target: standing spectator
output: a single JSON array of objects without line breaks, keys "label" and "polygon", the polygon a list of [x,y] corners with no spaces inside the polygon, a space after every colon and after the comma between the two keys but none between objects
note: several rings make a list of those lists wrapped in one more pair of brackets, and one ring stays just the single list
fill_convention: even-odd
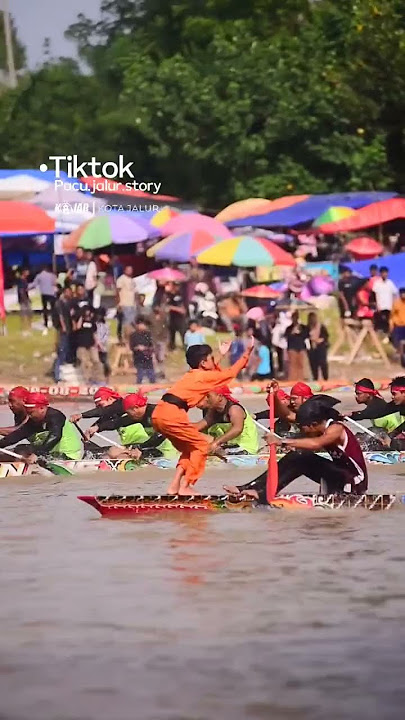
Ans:
[{"label": "standing spectator", "polygon": [[60,382],[61,378],[61,366],[68,362],[71,352],[73,328],[73,320],[72,316],[73,310],[72,306],[73,298],[73,294],[70,287],[65,287],[60,296],[56,301],[53,310],[53,323],[57,334],[56,349],[56,359],[54,364],[53,371],[55,382]]},{"label": "standing spectator", "polygon": [[57,278],[52,270],[52,266],[46,266],[35,276],[33,285],[39,290],[41,297],[44,325],[44,329],[43,334],[46,335],[48,331],[48,318],[52,316],[55,301]]},{"label": "standing spectator", "polygon": [[77,357],[80,363],[81,370],[87,383],[101,383],[102,377],[102,370],[99,355],[99,351],[96,334],[97,330],[93,309],[88,306],[83,308],[80,316],[76,323],[76,328],[74,335]]},{"label": "standing spectator", "polygon": [[288,313],[282,311],[278,315],[272,331],[272,344],[276,352],[277,358],[277,370],[279,375],[283,376],[285,371],[285,356],[287,348],[287,341],[285,336],[286,330],[290,323],[290,319],[287,314]]},{"label": "standing spectator", "polygon": [[23,269],[17,280],[17,294],[20,307],[20,320],[22,333],[23,337],[29,335],[31,330],[32,312],[32,307],[29,292],[30,285],[28,280],[29,276],[29,269]]},{"label": "standing spectator", "polygon": [[256,371],[253,375],[251,379],[260,381],[273,378],[271,360],[271,355],[269,347],[264,343],[260,341],[257,341],[257,351],[258,361]]},{"label": "standing spectator", "polygon": [[86,258],[85,252],[82,248],[78,247],[76,250],[76,261],[75,263],[73,279],[76,284],[80,284],[85,285],[88,267],[88,262]]},{"label": "standing spectator", "polygon": [[359,288],[361,281],[353,275],[351,269],[347,267],[341,267],[341,276],[338,282],[338,302],[341,318],[348,317],[346,318],[353,317],[356,309],[356,294]]},{"label": "standing spectator", "polygon": [[168,324],[167,315],[164,309],[157,304],[153,309],[153,311],[150,322],[155,357],[157,364],[160,377],[164,379],[165,375],[164,366],[167,352],[168,336]]},{"label": "standing spectator", "polygon": [[[398,290],[395,284],[388,277],[389,272],[387,267],[380,267],[380,277],[374,284],[373,289],[376,299],[376,303],[377,311],[375,315],[375,328],[381,330],[388,336],[389,328],[390,316],[394,301],[398,295]],[[388,337],[383,340],[388,343]]]},{"label": "standing spectator", "polygon": [[375,282],[379,279],[378,266],[375,264],[371,264],[369,268],[369,272],[370,274],[368,282],[368,286],[371,291],[373,291],[374,286]]},{"label": "standing spectator", "polygon": [[143,317],[139,317],[136,322],[135,326],[135,330],[131,335],[129,340],[130,347],[133,353],[134,366],[137,372],[137,383],[142,385],[145,375],[151,384],[156,382],[153,360],[154,355],[152,335],[150,331],[150,324]]},{"label": "standing spectator", "polygon": [[[231,343],[230,348],[230,365],[235,364],[243,354],[245,350],[245,345],[242,339],[242,334],[240,330],[236,329],[234,333],[234,338]],[[238,379],[242,379],[242,370],[237,377]]]},{"label": "standing spectator", "polygon": [[167,308],[168,312],[169,336],[169,346],[170,350],[174,350],[176,346],[176,334],[179,333],[183,345],[184,343],[186,315],[186,309],[180,283],[173,283],[169,285],[168,293],[168,304]]},{"label": "standing spectator", "polygon": [[136,299],[135,286],[133,276],[133,269],[131,265],[127,265],[124,269],[124,273],[119,277],[116,283],[117,295],[117,310],[119,310],[122,315],[122,327],[131,326],[134,324],[136,317]]},{"label": "standing spectator", "polygon": [[94,293],[98,283],[98,274],[96,262],[95,262],[93,253],[91,251],[87,251],[85,256],[87,263],[87,270],[85,280],[85,287],[89,301],[90,305],[94,306],[95,302],[94,297]]},{"label": "standing spectator", "polygon": [[324,380],[328,380],[328,366],[327,355],[329,335],[325,326],[319,322],[318,315],[314,312],[310,312],[308,316],[307,332],[308,334],[307,342],[308,352],[308,357],[312,375],[314,381],[319,380],[320,371]]},{"label": "standing spectator", "polygon": [[289,364],[288,375],[288,380],[296,381],[304,379],[304,363],[306,352],[306,346],[305,341],[307,337],[307,330],[305,326],[299,322],[299,315],[298,311],[294,311],[291,316],[292,324],[286,329],[287,351]]},{"label": "standing spectator", "polygon": [[184,342],[186,350],[193,345],[204,344],[205,340],[200,327],[196,320],[190,320],[188,328],[184,336]]},{"label": "standing spectator", "polygon": [[110,331],[106,319],[106,309],[102,307],[96,311],[96,337],[98,349],[99,359],[103,368],[106,384],[108,385],[111,373],[111,370],[108,359],[108,344],[110,335]]}]

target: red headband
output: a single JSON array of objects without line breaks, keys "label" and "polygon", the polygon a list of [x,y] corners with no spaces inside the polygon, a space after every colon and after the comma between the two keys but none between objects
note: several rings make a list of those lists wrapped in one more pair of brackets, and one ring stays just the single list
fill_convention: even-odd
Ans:
[{"label": "red headband", "polygon": [[224,385],[215,389],[214,392],[215,392],[220,395],[233,402],[236,402],[235,398],[232,396],[230,388],[226,385]]},{"label": "red headband", "polygon": [[355,387],[355,391],[357,392],[361,392],[366,393],[372,395],[376,397],[380,397],[381,399],[381,396],[378,390],[369,388],[356,384]]},{"label": "red headband", "polygon": [[49,405],[49,399],[45,394],[37,392],[29,393],[24,401],[24,405],[28,408],[41,407],[45,407]]},{"label": "red headband", "polygon": [[140,393],[131,393],[124,398],[123,403],[123,407],[126,412],[128,409],[144,407],[147,405],[147,397]]},{"label": "red headband", "polygon": [[297,382],[291,389],[290,393],[290,397],[295,396],[306,398],[312,397],[313,393],[310,387],[305,383],[301,382]]},{"label": "red headband", "polygon": [[[282,402],[287,399],[289,399],[289,395],[282,389],[278,389],[276,393],[277,398]],[[268,406],[270,406],[270,392],[269,392],[266,399]]]},{"label": "red headband", "polygon": [[9,393],[9,399],[19,399],[25,402],[25,401],[29,395],[29,393],[28,389],[22,386],[17,386],[13,388],[12,388]]},{"label": "red headband", "polygon": [[96,392],[93,397],[94,401],[96,405],[101,401],[109,399],[120,399],[121,395],[117,392],[107,387],[100,387]]},{"label": "red headband", "polygon": [[400,391],[401,392],[405,392],[405,387],[403,386],[398,386],[394,385],[393,387],[391,384],[391,391],[394,390]]}]

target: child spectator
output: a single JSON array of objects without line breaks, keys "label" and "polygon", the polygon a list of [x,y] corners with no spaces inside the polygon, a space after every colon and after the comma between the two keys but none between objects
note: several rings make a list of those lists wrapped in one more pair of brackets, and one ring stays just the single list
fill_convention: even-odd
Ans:
[{"label": "child spectator", "polygon": [[106,384],[108,384],[111,373],[111,370],[108,359],[108,344],[110,333],[109,327],[106,321],[106,309],[102,307],[96,311],[96,337],[98,348],[99,359],[103,367]]},{"label": "child spectator", "polygon": [[196,320],[191,320],[189,324],[189,328],[186,332],[184,336],[184,341],[186,350],[190,347],[194,345],[199,345],[205,343],[204,337]]},{"label": "child spectator", "polygon": [[137,372],[137,383],[142,385],[145,375],[151,384],[156,382],[155,372],[153,364],[154,354],[152,335],[150,329],[150,323],[140,316],[136,321],[135,327],[135,331],[130,335],[129,342],[130,347],[133,353],[134,366]]},{"label": "child spectator", "polygon": [[271,362],[271,355],[270,350],[267,345],[257,340],[258,350],[257,348],[258,363],[256,371],[252,377],[252,381],[253,380],[261,381],[267,379],[271,379],[273,376]]}]

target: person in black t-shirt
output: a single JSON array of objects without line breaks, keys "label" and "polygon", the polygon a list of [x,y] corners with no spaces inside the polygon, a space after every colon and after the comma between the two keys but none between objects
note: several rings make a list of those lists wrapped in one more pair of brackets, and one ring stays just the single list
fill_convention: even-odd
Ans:
[{"label": "person in black t-shirt", "polygon": [[145,375],[150,383],[155,383],[156,379],[153,362],[154,354],[154,349],[150,325],[143,317],[139,317],[136,322],[135,326],[135,330],[131,335],[129,339],[129,344],[133,354],[134,366],[137,372],[137,383],[142,384]]},{"label": "person in black t-shirt", "polygon": [[86,381],[90,383],[100,383],[102,378],[102,367],[99,358],[96,336],[96,325],[92,308],[88,307],[84,307],[75,325],[76,329],[74,335],[77,355],[83,375]]},{"label": "person in black t-shirt", "polygon": [[304,376],[304,364],[306,352],[306,340],[308,336],[307,327],[299,322],[299,315],[298,311],[294,311],[291,316],[292,324],[286,330],[285,335],[287,342],[287,351],[289,364],[288,375],[288,379],[294,381],[299,380],[303,380]]},{"label": "person in black t-shirt", "polygon": [[73,295],[70,287],[66,287],[63,291],[58,299],[55,303],[52,314],[53,324],[57,332],[57,356],[54,364],[53,371],[55,382],[60,382],[60,370],[61,366],[70,360],[72,353],[73,320],[72,315],[72,303]]},{"label": "person in black t-shirt", "polygon": [[187,313],[183,294],[179,283],[174,283],[167,294],[168,297],[167,302],[169,334],[169,346],[170,350],[174,350],[176,346],[175,342],[177,333],[180,334],[182,343],[184,344],[184,337],[186,329],[186,317]]},{"label": "person in black t-shirt", "polygon": [[365,281],[353,275],[351,269],[344,266],[341,270],[341,276],[338,283],[338,303],[341,318],[349,317],[353,317],[357,308],[356,295],[360,287]]}]

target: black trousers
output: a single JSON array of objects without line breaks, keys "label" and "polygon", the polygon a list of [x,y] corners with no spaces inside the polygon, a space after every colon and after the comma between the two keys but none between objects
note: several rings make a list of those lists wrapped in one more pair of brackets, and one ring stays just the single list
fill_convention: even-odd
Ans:
[{"label": "black trousers", "polygon": [[277,367],[279,375],[284,373],[285,364],[284,360],[285,352],[283,348],[279,347],[275,347],[275,349],[277,356]]},{"label": "black trousers", "polygon": [[321,372],[324,380],[328,380],[328,373],[327,350],[325,347],[318,347],[308,351],[308,358],[312,374],[313,380],[318,381],[320,372]]},{"label": "black trousers", "polygon": [[176,346],[176,334],[179,333],[181,340],[182,344],[184,345],[185,326],[185,322],[183,320],[179,321],[175,321],[171,320],[169,326],[169,349],[174,350]]},{"label": "black trousers", "polygon": [[374,320],[374,326],[376,330],[382,330],[385,334],[389,335],[389,326],[390,314],[391,314],[389,310],[382,310],[384,311],[379,311],[375,313]]},{"label": "black trousers", "polygon": [[[324,458],[311,452],[300,452],[294,451],[287,454],[278,461],[278,469],[279,475],[277,493],[281,492],[293,481],[302,475],[320,484],[322,479],[326,485],[326,492],[331,494],[336,493],[342,493],[346,484],[352,482],[352,475],[326,458]],[[247,490],[257,490],[259,497],[259,501],[262,505],[267,503],[266,496],[266,491],[267,471],[249,483],[239,486],[238,489],[242,491]],[[361,493],[363,489],[358,488]]]},{"label": "black trousers", "polygon": [[41,294],[42,308],[42,312],[44,320],[44,325],[46,329],[48,325],[48,320],[49,316],[53,317],[52,316],[53,309],[56,301],[55,297],[51,295],[45,295]]}]

